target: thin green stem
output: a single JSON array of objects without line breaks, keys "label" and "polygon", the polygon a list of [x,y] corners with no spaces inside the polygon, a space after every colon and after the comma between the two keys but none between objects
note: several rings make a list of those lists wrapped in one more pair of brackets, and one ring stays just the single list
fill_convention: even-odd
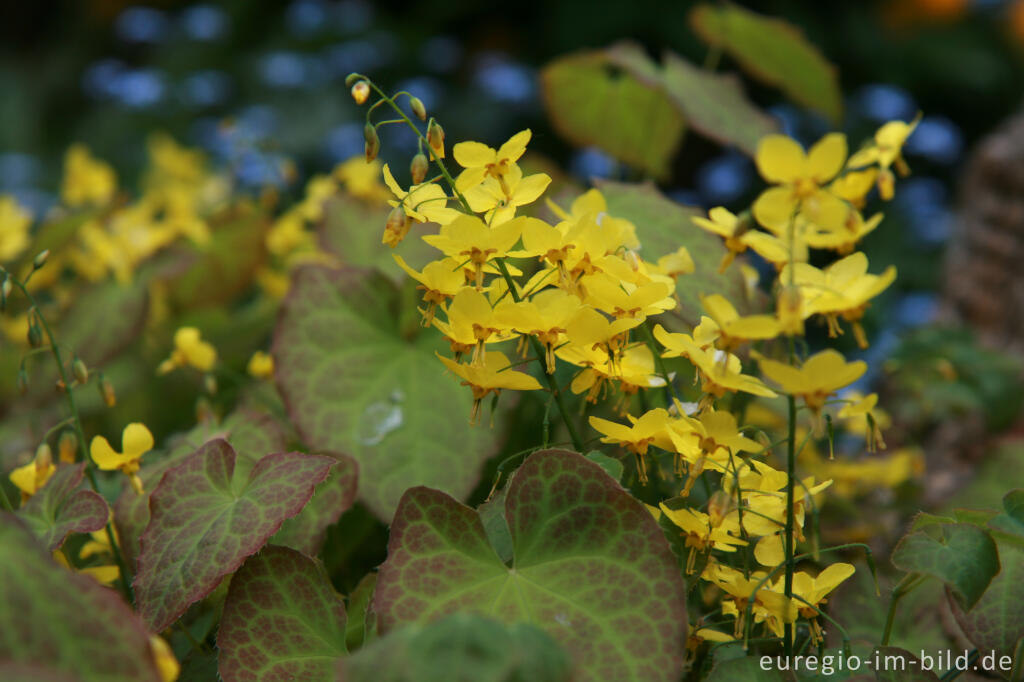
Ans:
[{"label": "thin green stem", "polygon": [[896,607],[900,599],[922,582],[924,577],[917,573],[910,573],[905,576],[893,587],[892,591],[891,598],[881,642],[881,646],[887,646],[890,640],[896,611]]},{"label": "thin green stem", "polygon": [[15,510],[4,489],[0,485],[0,499],[2,502],[4,509],[9,512],[14,513]]},{"label": "thin green stem", "polygon": [[[787,484],[786,488],[787,498],[786,508],[785,549],[786,558],[785,567],[784,593],[788,600],[792,598],[793,592],[793,583],[795,546],[793,533],[794,529],[794,490],[796,442],[796,402],[794,396],[788,396],[788,427],[787,462]],[[786,656],[791,657],[793,652],[792,629],[792,623],[785,623],[784,646]]]},{"label": "thin green stem", "polygon": [[[48,340],[60,378],[65,388],[64,393],[72,416],[79,447],[78,447],[80,459],[85,462],[85,472],[92,489],[99,494],[99,488],[90,458],[87,453],[86,439],[79,412],[75,401],[73,387],[68,377],[56,338],[35,299],[23,283],[10,276],[11,281],[19,288],[36,312],[36,318],[42,326]],[[112,553],[118,566],[121,585],[129,604],[134,604],[133,591],[128,581],[126,564],[120,551],[111,523],[108,521],[105,526]]]},{"label": "thin green stem", "polygon": [[648,318],[640,327],[643,331],[646,345],[648,346],[653,356],[660,377],[665,381],[665,391],[666,407],[671,407],[673,404],[673,398],[678,400],[678,394],[665,366],[663,358],[657,348],[650,326],[650,322]]}]

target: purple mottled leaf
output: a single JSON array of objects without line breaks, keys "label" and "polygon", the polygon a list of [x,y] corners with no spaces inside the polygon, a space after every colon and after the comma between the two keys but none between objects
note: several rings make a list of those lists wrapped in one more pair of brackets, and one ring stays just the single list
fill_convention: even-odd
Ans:
[{"label": "purple mottled leaf", "polygon": [[388,559],[380,570],[373,606],[382,633],[407,623],[424,623],[456,611],[480,612],[508,623],[529,622],[547,631],[568,651],[578,669],[579,680],[678,680],[682,673],[686,630],[685,587],[675,560],[660,529],[647,510],[594,463],[575,453],[551,449],[531,455],[513,476],[507,488],[504,513],[512,539],[512,566],[506,566],[492,546],[479,514],[439,491],[418,487],[405,493],[392,525]]},{"label": "purple mottled leaf", "polygon": [[998,545],[999,559],[1002,569],[993,579],[976,604],[968,610],[964,609],[949,591],[949,602],[955,618],[971,642],[982,652],[994,651],[999,655],[1013,655],[1017,641],[1024,636],[1024,549],[1011,542],[1000,541]]},{"label": "purple mottled leaf", "polygon": [[166,473],[150,497],[151,520],[142,536],[135,585],[136,605],[141,616],[155,630],[161,630],[175,621],[188,606],[210,593],[224,576],[233,572],[277,531],[284,520],[298,513],[309,500],[316,485],[325,479],[334,462],[333,458],[297,453],[276,453],[261,458],[246,476],[235,474],[236,454],[226,440],[213,440]]},{"label": "purple mottled leaf", "polygon": [[288,680],[329,680],[338,660],[346,651],[346,614],[343,600],[333,589],[326,573],[317,562],[292,549],[268,544],[263,550],[247,559],[231,581],[218,634],[219,672],[225,682]]},{"label": "purple mottled leaf", "polygon": [[68,535],[75,532],[85,534],[105,527],[109,514],[108,506],[101,496],[90,490],[79,489],[85,466],[85,462],[60,465],[50,479],[17,513],[50,551],[54,550],[61,546]]},{"label": "purple mottled leaf", "polygon": [[[403,338],[397,327],[397,291],[384,276],[351,267],[335,270],[318,266],[298,268],[276,328],[273,347],[278,385],[291,419],[303,440],[315,451],[342,452],[352,456],[359,464],[359,497],[380,518],[389,520],[404,490],[416,485],[432,486],[460,498],[469,494],[478,480],[481,467],[497,441],[496,429],[468,424],[472,397],[433,356],[435,345],[418,345]],[[426,344],[437,344],[437,335],[424,335]]]},{"label": "purple mottled leaf", "polygon": [[155,682],[160,679],[149,645],[149,636],[142,622],[114,591],[100,585],[88,576],[70,571],[54,562],[20,521],[12,515],[0,513],[0,622],[0,680],[17,680],[19,675],[38,671],[38,676],[20,679],[57,680],[73,679],[88,682]]},{"label": "purple mottled leaf", "polygon": [[316,487],[313,496],[299,514],[285,521],[281,528],[269,541],[273,544],[292,548],[311,556],[317,555],[322,547],[328,527],[337,522],[343,513],[353,506],[356,497],[358,477],[358,465],[352,458],[345,455],[330,453],[317,453],[332,457],[337,460],[327,478]]}]

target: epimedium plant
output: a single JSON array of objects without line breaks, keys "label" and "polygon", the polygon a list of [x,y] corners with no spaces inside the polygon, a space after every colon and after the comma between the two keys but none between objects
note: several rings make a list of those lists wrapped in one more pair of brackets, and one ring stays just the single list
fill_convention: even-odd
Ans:
[{"label": "epimedium plant", "polygon": [[[160,136],[150,142],[151,168],[137,197],[120,190],[113,169],[78,145],[67,153],[60,211],[30,236],[31,220],[12,198],[0,198],[4,362],[23,394],[14,424],[30,423],[32,453],[4,461],[0,546],[0,679],[72,679],[609,680],[785,679],[758,664],[760,656],[857,653],[833,594],[850,583],[860,556],[878,590],[874,559],[863,538],[828,544],[819,513],[828,504],[904,483],[920,467],[920,455],[909,448],[881,455],[888,418],[875,396],[851,391],[868,367],[832,348],[813,350],[804,327],[819,321],[833,340],[847,333],[866,348],[865,310],[896,279],[895,267],[873,268],[857,244],[882,222],[866,208],[894,196],[896,176],[908,172],[900,151],[916,122],[890,121],[852,153],[844,134],[830,133],[806,150],[745,100],[736,82],[667,54],[660,66],[631,45],[558,59],[542,75],[557,127],[655,174],[664,172],[683,124],[751,153],[766,187],[747,210],[696,212],[643,185],[606,182],[584,192],[530,167],[531,130],[520,131],[496,148],[477,141],[447,145],[443,128],[411,93],[389,94],[364,74],[349,76],[352,98],[366,109],[366,154],[309,181],[301,198],[243,198],[196,153]],[[904,596],[931,577],[943,583],[952,614],[973,646],[1021,661],[1024,621],[1002,606],[1019,603],[1024,507],[1019,489],[1006,495],[1002,510],[918,516],[890,559],[903,576],[892,588],[884,629],[868,646],[892,655],[894,617]],[[815,49],[778,23],[724,4],[694,11],[694,26],[711,45],[795,99],[835,119],[839,105],[834,76]],[[672,144],[613,135],[576,107],[579,82],[611,107],[644,101]],[[359,545],[379,521],[390,524],[389,538],[341,597],[329,549]],[[408,184],[377,159],[383,133],[394,124],[416,133]],[[171,429],[159,423],[174,401],[196,406]],[[837,435],[870,455],[843,458]],[[763,51],[764,35],[788,41],[784,52]],[[745,256],[750,251],[769,265],[765,281]],[[793,63],[810,64],[800,78],[779,78]],[[5,441],[23,437],[5,420]]]}]

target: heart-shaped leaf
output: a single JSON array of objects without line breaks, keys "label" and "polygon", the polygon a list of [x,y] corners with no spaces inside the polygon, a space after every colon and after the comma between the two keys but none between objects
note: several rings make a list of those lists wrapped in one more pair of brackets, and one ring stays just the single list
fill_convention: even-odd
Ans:
[{"label": "heart-shaped leaf", "polygon": [[507,487],[504,513],[512,540],[513,565],[507,567],[492,547],[479,514],[441,492],[419,486],[404,494],[391,528],[388,559],[380,570],[373,605],[382,633],[406,623],[425,623],[457,610],[491,615],[507,623],[530,622],[545,630],[564,646],[576,663],[579,680],[678,680],[682,672],[682,644],[686,637],[685,588],[675,560],[660,529],[647,510],[594,463],[575,453],[550,449],[531,455],[513,476]]},{"label": "heart-shaped leaf", "polygon": [[346,613],[343,600],[333,589],[326,573],[317,562],[292,549],[268,544],[262,551],[248,558],[232,579],[226,600],[217,640],[219,651],[219,671],[223,681],[318,680],[331,678],[338,659],[345,654]]},{"label": "heart-shaped leaf", "polygon": [[796,102],[824,114],[835,124],[840,120],[842,111],[842,96],[835,67],[827,61],[819,50],[797,28],[782,20],[758,14],[733,3],[722,3],[714,5],[701,5],[695,8],[690,17],[692,26],[706,42],[722,49],[736,60],[750,74],[768,84],[779,88]]},{"label": "heart-shaped leaf", "polygon": [[358,472],[358,465],[352,458],[342,454],[320,453],[338,460],[325,480],[316,487],[313,496],[299,514],[285,521],[280,529],[269,541],[273,544],[292,548],[311,556],[317,555],[322,547],[328,527],[338,521],[342,514],[354,504],[357,492]]},{"label": "heart-shaped leaf", "polygon": [[338,680],[342,682],[502,682],[514,680],[537,682],[568,682],[572,677],[571,663],[563,649],[543,630],[526,623],[507,625],[476,615],[459,613],[447,616],[426,626],[405,626],[372,643],[341,662]]},{"label": "heart-shaped leaf", "polygon": [[1002,570],[992,581],[976,604],[967,611],[954,598],[949,600],[954,616],[969,639],[982,652],[994,651],[999,655],[1013,655],[1016,643],[1024,634],[1024,548],[1002,541],[998,543],[999,558]]},{"label": "heart-shaped leaf", "polygon": [[60,465],[50,479],[17,513],[50,551],[59,548],[70,533],[85,533],[99,530],[105,526],[109,515],[108,506],[102,497],[93,491],[78,489],[86,464],[82,463]]},{"label": "heart-shaped leaf", "polygon": [[314,450],[347,453],[359,463],[359,497],[382,519],[390,518],[404,490],[415,485],[431,485],[460,498],[468,495],[478,480],[480,467],[494,447],[497,434],[486,426],[470,426],[471,395],[446,372],[433,354],[436,335],[426,335],[426,345],[419,346],[402,339],[396,327],[398,299],[394,286],[381,275],[353,268],[337,270],[312,266],[298,269],[278,323],[273,344],[278,383],[293,423],[306,443]]},{"label": "heart-shaped leaf", "polygon": [[988,520],[988,525],[995,530],[1008,535],[1020,546],[1024,547],[1024,489],[1017,489],[1009,492],[1003,498],[1003,513],[995,515]]},{"label": "heart-shaped leaf", "polygon": [[702,69],[671,53],[665,53],[663,79],[666,91],[674,103],[684,115],[689,126],[706,136],[726,146],[733,145],[750,156],[755,154],[759,140],[766,135],[777,132],[778,127],[774,120],[755,107],[745,96],[738,78],[731,74],[715,74]]},{"label": "heart-shaped leaf", "polygon": [[652,261],[675,250],[681,245],[686,247],[694,262],[695,270],[693,274],[679,276],[677,280],[677,292],[680,302],[679,308],[659,318],[675,317],[690,329],[699,322],[702,308],[700,297],[718,293],[726,297],[743,313],[750,312],[753,304],[747,301],[747,294],[739,268],[734,265],[724,273],[718,273],[719,264],[725,254],[725,248],[720,238],[705,231],[692,222],[693,217],[702,214],[698,209],[680,204],[663,195],[653,184],[632,184],[607,181],[600,181],[597,186],[606,198],[609,214],[633,222],[642,245],[642,252],[645,258]]},{"label": "heart-shaped leaf", "polygon": [[[148,634],[140,620],[115,592],[100,585],[88,576],[70,571],[55,563],[28,531],[13,515],[0,513],[0,621],[0,679],[15,680],[19,667],[27,676],[34,670],[41,672],[39,677],[25,677],[21,679],[71,679],[88,682],[155,682],[160,679],[148,642]],[[59,671],[51,677],[46,677],[46,671]]]},{"label": "heart-shaped leaf", "polygon": [[936,530],[935,535],[923,531],[913,532],[903,537],[892,553],[892,563],[901,570],[928,574],[941,580],[951,588],[963,607],[969,609],[978,602],[992,579],[1000,570],[999,557],[995,543],[988,533],[975,525],[962,523],[931,525],[926,530]]},{"label": "heart-shaped leaf", "polygon": [[558,58],[544,67],[540,76],[543,99],[553,125],[560,134],[578,146],[597,146],[614,157],[660,178],[666,176],[685,126],[683,117],[663,89],[658,66],[650,60],[639,46],[623,43],[604,50],[583,51]]},{"label": "heart-shaped leaf", "polygon": [[224,576],[234,572],[248,556],[257,551],[280,527],[284,520],[298,513],[309,500],[316,485],[325,479],[335,460],[327,457],[294,453],[270,454],[260,459],[247,476],[235,475],[236,454],[226,440],[213,440],[166,473],[150,497],[151,520],[142,536],[135,585],[136,604],[140,615],[156,631],[162,630],[179,617],[188,606],[209,594]]},{"label": "heart-shaped leaf", "polygon": [[236,453],[235,474],[247,473],[263,455],[283,451],[286,446],[286,438],[282,426],[269,414],[250,410],[237,410],[221,422],[209,421],[201,423],[190,431],[176,439],[176,443],[165,453],[155,453],[144,457],[144,465],[139,473],[146,492],[140,496],[127,485],[114,505],[114,518],[126,560],[133,566],[139,552],[139,539],[150,520],[149,497],[165,472],[180,463],[206,443],[221,438],[226,439]]}]

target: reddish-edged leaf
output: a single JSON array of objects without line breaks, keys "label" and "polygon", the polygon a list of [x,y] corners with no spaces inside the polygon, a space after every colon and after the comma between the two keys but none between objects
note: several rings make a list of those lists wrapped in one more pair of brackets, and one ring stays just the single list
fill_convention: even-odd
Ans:
[{"label": "reddish-edged leaf", "polygon": [[532,454],[513,476],[506,491],[505,514],[512,540],[512,566],[506,566],[491,545],[479,514],[439,491],[419,487],[406,492],[391,527],[388,559],[380,570],[373,606],[382,633],[408,623],[424,623],[456,611],[484,613],[509,623],[528,621],[547,631],[564,646],[578,667],[579,680],[678,680],[682,673],[687,624],[684,581],[661,530],[643,505],[626,492],[596,464],[573,452],[550,450]]},{"label": "reddish-edged leaf", "polygon": [[1010,542],[1000,541],[998,545],[999,558],[1002,569],[993,579],[976,604],[966,611],[950,593],[949,602],[954,615],[967,636],[979,651],[985,652],[994,651],[999,655],[1013,655],[1016,644],[1024,635],[1024,549]]},{"label": "reddish-edged leaf", "polygon": [[90,577],[70,571],[55,563],[20,522],[10,514],[0,514],[0,614],[0,680],[17,679],[14,674],[40,670],[40,680],[58,680],[71,679],[88,682],[155,682],[160,680],[149,645],[147,631],[140,620],[114,591],[100,585]]},{"label": "reddish-edged leaf", "polygon": [[286,520],[280,529],[269,541],[273,544],[292,548],[311,556],[318,554],[323,544],[328,526],[337,522],[341,515],[354,504],[357,492],[358,472],[358,465],[352,458],[345,455],[330,453],[319,453],[338,459],[327,478],[317,486],[311,499],[298,515]]},{"label": "reddish-edged leaf", "polygon": [[379,518],[389,519],[405,489],[417,485],[430,485],[462,498],[470,493],[479,478],[480,466],[496,446],[497,430],[469,424],[472,395],[452,377],[433,354],[439,343],[437,334],[423,334],[422,344],[411,343],[400,335],[396,322],[399,302],[395,288],[384,276],[355,268],[336,270],[310,265],[297,270],[277,325],[273,346],[278,385],[291,419],[303,439],[314,451],[343,452],[353,457],[359,464],[359,496]]},{"label": "reddish-edged leaf", "polygon": [[149,496],[167,470],[178,464],[209,441],[223,438],[230,444],[238,456],[235,465],[235,475],[247,472],[264,455],[284,451],[287,441],[284,430],[274,417],[265,413],[248,410],[238,410],[220,422],[211,421],[202,423],[178,438],[166,453],[153,453],[143,458],[144,465],[139,473],[146,492],[140,496],[127,485],[114,505],[114,523],[117,528],[126,560],[133,566],[139,552],[139,539],[149,522]]},{"label": "reddish-edged leaf", "polygon": [[316,485],[325,479],[335,461],[328,457],[295,453],[270,454],[260,459],[247,476],[235,475],[236,454],[226,440],[213,440],[165,473],[150,498],[151,520],[142,536],[135,585],[138,612],[154,630],[161,630],[175,621],[188,606],[209,594],[224,576],[234,572],[248,556],[257,551],[280,527],[284,520],[298,513],[309,500]]},{"label": "reddish-edged leaf", "polygon": [[84,533],[95,531],[105,527],[110,510],[103,498],[91,490],[78,489],[82,480],[85,462],[74,464],[66,464],[59,466],[51,478],[17,513],[51,551],[61,546],[68,535],[73,532]]},{"label": "reddish-edged leaf", "polygon": [[333,589],[327,575],[317,562],[292,549],[269,545],[258,553],[248,558],[231,581],[217,638],[220,675],[225,682],[288,680],[330,680],[339,658],[346,653],[346,614],[343,600]]}]

